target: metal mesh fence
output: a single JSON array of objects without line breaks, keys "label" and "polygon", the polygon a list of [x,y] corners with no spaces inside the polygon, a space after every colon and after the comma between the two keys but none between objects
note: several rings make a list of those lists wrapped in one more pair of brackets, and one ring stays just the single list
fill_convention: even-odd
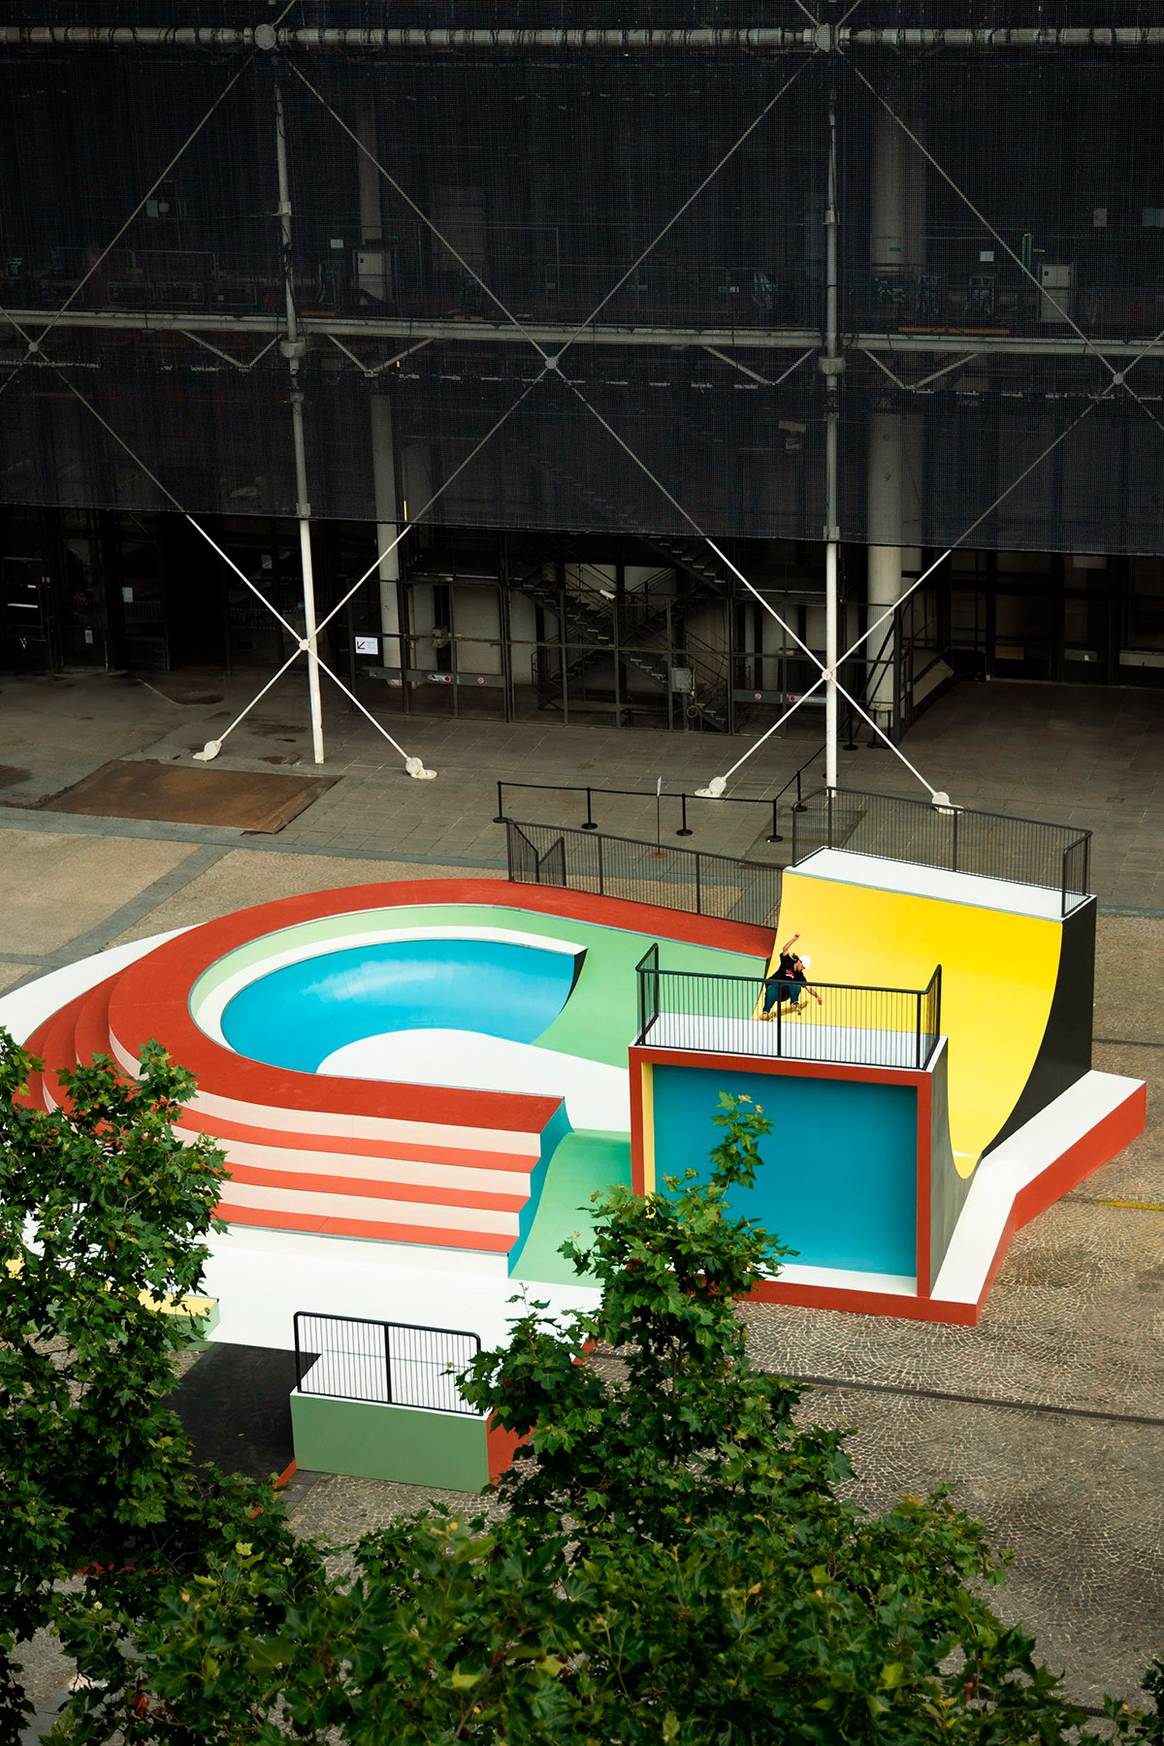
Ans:
[{"label": "metal mesh fence", "polygon": [[474,1414],[461,1396],[455,1379],[480,1351],[480,1338],[474,1333],[309,1312],[296,1312],[294,1322],[297,1388],[300,1392],[389,1405],[406,1406],[460,1414]]},{"label": "metal mesh fence", "polygon": [[547,884],[761,926],[774,926],[779,910],[781,873],[780,868],[704,852],[668,847],[643,841],[506,819],[509,877],[516,882]]},{"label": "metal mesh fence", "polygon": [[[406,43],[385,36],[385,8],[366,0],[292,7],[277,54],[260,49],[228,0],[56,0],[52,8],[11,0],[4,26],[219,31],[199,43],[8,42],[0,62],[0,305],[19,326],[0,324],[0,497],[10,502],[158,509],[166,499],[70,392],[76,386],[192,512],[293,514],[283,303],[283,261],[275,212],[274,85],[284,88],[293,216],[291,284],[309,344],[302,364],[312,513],[383,521],[375,448],[386,443],[397,497],[441,524],[691,534],[690,521],[718,535],[820,539],[825,519],[822,345],[828,96],[835,88],[840,121],[841,535],[860,542],[939,546],[971,535],[976,547],[1152,551],[1164,545],[1159,479],[1164,437],[1164,201],[1156,171],[1164,150],[1159,9],[1145,0],[1050,1],[963,5],[867,0],[828,53],[813,49],[802,9],[788,0],[757,17],[741,0],[588,7],[585,41],[563,0],[392,7],[393,30],[434,33]],[[70,304],[30,360],[24,341]],[[624,50],[600,35],[663,31]],[[365,32],[329,51],[320,32]]]},{"label": "metal mesh fence", "polygon": [[819,790],[805,798],[805,811],[794,816],[793,863],[803,860],[819,848],[831,848],[1021,884],[1059,893],[1064,915],[1085,898],[1088,879],[1090,834],[1071,827],[1008,815],[933,804],[904,797],[849,790]]},{"label": "metal mesh fence", "polygon": [[674,971],[659,968],[657,953],[638,966],[642,1042],[654,1047],[921,1070],[928,1062],[940,1034],[940,971],[936,969],[927,990],[905,990],[830,984],[766,983],[761,979]]}]

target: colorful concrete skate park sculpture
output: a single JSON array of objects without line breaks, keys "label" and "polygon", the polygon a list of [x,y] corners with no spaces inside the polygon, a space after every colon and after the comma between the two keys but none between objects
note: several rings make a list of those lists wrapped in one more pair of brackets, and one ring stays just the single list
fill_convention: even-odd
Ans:
[{"label": "colorful concrete skate park sculpture", "polygon": [[[422,1419],[447,1454],[452,1416],[467,1417],[448,1381],[442,1335],[476,1344],[502,1338],[515,1290],[565,1308],[593,1297],[557,1250],[587,1223],[588,1196],[617,1180],[651,1191],[668,1175],[706,1168],[720,1092],[747,1093],[772,1119],[755,1186],[736,1208],[759,1216],[797,1254],[758,1294],[773,1301],[973,1324],[1015,1231],[1117,1154],[1145,1125],[1144,1084],[1090,1068],[1096,902],[1087,889],[1088,837],[1072,829],[877,795],[826,789],[803,803],[783,866],[506,819],[509,880],[464,877],[356,887],[284,899],[87,960],[0,1003],[0,1016],[46,1063],[29,1096],[51,1108],[65,1100],[57,1069],[104,1052],[130,1075],[153,1037],[199,1080],[181,1131],[209,1134],[225,1151],[230,1171],[206,1287],[220,1307],[214,1338],[286,1348],[294,1332],[306,1355],[295,1406],[297,1456],[333,1468],[365,1433],[311,1417],[311,1397],[406,1410],[417,1478],[435,1479]],[[765,1018],[764,985],[793,934],[811,956],[812,1000],[776,1003]],[[446,1483],[476,1485],[507,1458],[480,1424],[462,1425]],[[299,1338],[305,1313],[334,1328]]]}]

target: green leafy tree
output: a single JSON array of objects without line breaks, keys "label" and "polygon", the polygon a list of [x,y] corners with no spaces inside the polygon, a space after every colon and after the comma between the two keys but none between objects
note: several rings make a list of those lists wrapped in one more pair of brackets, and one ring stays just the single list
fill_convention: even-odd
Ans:
[{"label": "green leafy tree", "polygon": [[140,1082],[128,1081],[105,1057],[64,1076],[68,1106],[49,1113],[18,1100],[37,1063],[0,1032],[0,1477],[0,1738],[12,1738],[27,1710],[15,1644],[80,1607],[96,1607],[130,1620],[146,1611],[166,1578],[202,1564],[207,1534],[254,1540],[254,1509],[266,1505],[258,1534],[269,1539],[277,1516],[268,1489],[197,1467],[181,1424],[165,1402],[174,1385],[176,1357],[191,1336],[189,1321],[165,1310],[200,1287],[223,1172],[222,1156],[202,1137],[183,1144],[173,1127],[195,1081],[152,1044],[144,1055]]},{"label": "green leafy tree", "polygon": [[[360,1746],[478,1741],[497,1746],[794,1742],[1043,1746],[1093,1739],[1022,1631],[1003,1624],[982,1596],[1002,1574],[981,1530],[941,1493],[868,1516],[842,1495],[850,1471],[843,1434],[797,1423],[798,1389],[752,1368],[733,1300],[783,1253],[757,1224],[730,1213],[731,1191],[751,1183],[767,1118],[744,1100],[724,1099],[708,1185],[689,1177],[643,1199],[619,1189],[600,1197],[592,1246],[567,1250],[604,1288],[599,1308],[554,1322],[532,1305],[506,1347],[478,1358],[463,1384],[470,1400],[528,1438],[490,1511],[464,1520],[437,1512],[402,1519],[358,1544],[350,1577],[301,1569],[278,1533],[265,1545],[220,1535],[192,1580],[168,1586],[147,1615],[75,1609],[67,1636],[85,1670],[107,1683],[77,1698],[69,1738],[104,1746],[116,1720],[121,1740],[203,1746],[273,1746],[287,1737]],[[1159,1743],[1161,1721],[1112,1705],[1110,1728],[1128,1742]]]}]

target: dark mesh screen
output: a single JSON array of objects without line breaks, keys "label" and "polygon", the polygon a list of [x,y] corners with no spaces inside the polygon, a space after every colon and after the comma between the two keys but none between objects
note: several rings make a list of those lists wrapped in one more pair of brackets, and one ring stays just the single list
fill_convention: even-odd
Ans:
[{"label": "dark mesh screen", "polygon": [[[1076,41],[1080,28],[1161,30],[1148,0],[975,5],[864,0],[832,55],[805,48],[806,15],[789,0],[760,21],[798,45],[775,49],[745,36],[761,8],[690,1],[586,8],[587,28],[670,31],[655,48],[303,46],[294,31],[382,29],[386,8],[341,0],[286,9],[284,54],[255,52],[233,0],[57,0],[50,8],[9,0],[4,26],[223,29],[219,46],[7,44],[0,60],[0,306],[34,336],[72,299],[32,362],[12,322],[0,327],[0,497],[9,502],[159,508],[166,498],[71,393],[71,382],[190,511],[286,515],[295,507],[275,153],[274,84],[283,88],[292,201],[294,302],[310,339],[302,370],[312,513],[366,521],[377,516],[372,418],[411,513],[449,524],[690,532],[820,539],[825,521],[825,388],[817,365],[826,310],[824,226],[830,90],[839,114],[840,523],[845,539],[907,544],[1160,550],[1164,418],[1164,113],[1158,99],[1164,42],[1122,47]],[[577,29],[576,6],[407,3],[390,9],[396,29]],[[886,34],[949,28],[980,33],[974,45]],[[1038,29],[1042,42],[982,46],[982,32]],[[535,384],[544,360],[511,319],[563,366]],[[94,272],[89,271],[148,190],[147,202]],[[459,473],[477,442],[524,395],[493,437]],[[644,464],[638,467],[578,396],[595,409]]]}]

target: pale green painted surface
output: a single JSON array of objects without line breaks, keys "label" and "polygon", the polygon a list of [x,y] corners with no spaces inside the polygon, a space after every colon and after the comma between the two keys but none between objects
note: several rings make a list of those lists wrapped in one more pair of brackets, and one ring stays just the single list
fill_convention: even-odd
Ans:
[{"label": "pale green painted surface", "polygon": [[477,1417],[295,1393],[290,1398],[295,1460],[302,1469],[478,1493],[489,1482],[485,1421]]},{"label": "pale green painted surface", "polygon": [[591,1282],[588,1275],[579,1276],[558,1250],[568,1236],[585,1246],[594,1229],[594,1210],[589,1203],[593,1193],[619,1183],[631,1185],[630,1135],[578,1129],[564,1136],[550,1161],[534,1221],[525,1244],[512,1260],[510,1272],[515,1278],[557,1284]]},{"label": "pale green painted surface", "polygon": [[[565,941],[585,949],[586,954],[577,984],[563,1011],[538,1039],[539,1046],[618,1066],[626,1066],[626,1048],[638,1030],[636,965],[655,936],[538,912],[490,905],[438,904],[367,909],[278,930],[226,955],[203,974],[191,994],[191,1010],[196,1013],[200,1005],[227,976],[259,964],[285,948],[305,944],[334,945],[354,931],[432,926],[488,927]],[[768,958],[663,940],[661,954],[665,968],[755,977],[766,973]]]}]

